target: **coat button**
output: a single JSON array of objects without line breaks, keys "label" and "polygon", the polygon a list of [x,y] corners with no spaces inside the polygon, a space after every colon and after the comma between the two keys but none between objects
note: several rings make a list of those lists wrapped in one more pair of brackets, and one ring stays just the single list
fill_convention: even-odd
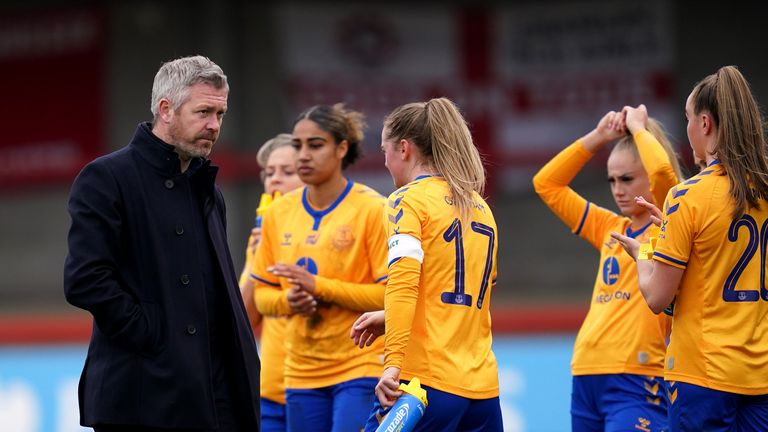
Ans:
[{"label": "coat button", "polygon": [[181,224],[177,224],[175,228],[175,232],[177,235],[181,235],[184,233],[184,229],[182,225]]},{"label": "coat button", "polygon": [[190,279],[188,275],[187,274],[183,274],[182,276],[181,274],[180,280],[183,285],[187,285],[190,283]]},{"label": "coat button", "polygon": [[174,181],[170,179],[166,179],[168,180],[165,180],[164,184],[167,189],[172,189],[174,186]]},{"label": "coat button", "polygon": [[190,325],[187,326],[186,331],[189,335],[193,335],[197,333],[196,327],[190,324]]}]

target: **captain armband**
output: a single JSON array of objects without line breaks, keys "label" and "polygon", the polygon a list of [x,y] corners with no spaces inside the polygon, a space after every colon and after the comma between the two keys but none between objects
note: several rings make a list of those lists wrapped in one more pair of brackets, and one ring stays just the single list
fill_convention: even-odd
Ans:
[{"label": "captain armband", "polygon": [[641,244],[639,250],[637,260],[648,260],[652,259],[656,244],[658,238],[654,237],[650,237],[648,243]]},{"label": "captain armband", "polygon": [[415,258],[419,263],[423,263],[424,253],[421,245],[421,241],[411,235],[405,234],[397,234],[390,237],[388,241],[388,262],[394,262],[392,261],[405,257]]}]

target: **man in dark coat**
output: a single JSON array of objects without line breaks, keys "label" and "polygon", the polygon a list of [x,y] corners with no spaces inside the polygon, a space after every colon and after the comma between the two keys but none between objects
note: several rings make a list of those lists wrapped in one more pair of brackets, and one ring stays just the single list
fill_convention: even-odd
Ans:
[{"label": "man in dark coat", "polygon": [[260,365],[255,343],[243,305],[227,243],[223,197],[214,182],[217,170],[207,158],[218,136],[227,104],[229,86],[221,68],[203,56],[180,58],[162,65],[154,80],[151,105],[154,121],[140,124],[128,146],[93,161],[82,170],[72,186],[68,208],[72,221],[68,239],[69,249],[64,272],[64,289],[68,302],[91,313],[94,321],[92,336],[79,387],[80,419],[83,426],[93,426],[96,432],[174,430],[217,431],[259,431],[259,381]]}]

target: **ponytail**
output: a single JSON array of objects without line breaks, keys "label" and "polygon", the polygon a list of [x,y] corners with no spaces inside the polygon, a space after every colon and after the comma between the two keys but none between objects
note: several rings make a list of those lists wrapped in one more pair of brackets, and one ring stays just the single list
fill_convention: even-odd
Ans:
[{"label": "ponytail", "polygon": [[453,102],[445,98],[437,98],[427,102],[413,103],[398,107],[385,118],[384,127],[389,139],[397,140],[406,139],[413,142],[430,166],[446,179],[450,192],[450,200],[457,209],[462,219],[467,219],[475,205],[474,193],[483,194],[485,183],[485,171],[478,150],[474,144],[466,122]]}]

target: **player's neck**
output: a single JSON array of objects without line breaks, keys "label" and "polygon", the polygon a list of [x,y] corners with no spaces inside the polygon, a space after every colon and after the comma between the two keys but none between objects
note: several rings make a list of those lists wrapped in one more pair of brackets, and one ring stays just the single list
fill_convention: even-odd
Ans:
[{"label": "player's neck", "polygon": [[433,176],[439,173],[432,167],[425,164],[415,164],[410,170],[410,182],[420,177],[427,176]]},{"label": "player's neck", "polygon": [[342,193],[345,189],[349,180],[342,175],[338,175],[321,184],[315,185],[307,184],[307,198],[311,206],[319,211],[330,206]]},{"label": "player's neck", "polygon": [[630,228],[633,232],[641,229],[647,225],[651,222],[650,215],[649,213],[644,211],[642,214],[630,217]]}]

